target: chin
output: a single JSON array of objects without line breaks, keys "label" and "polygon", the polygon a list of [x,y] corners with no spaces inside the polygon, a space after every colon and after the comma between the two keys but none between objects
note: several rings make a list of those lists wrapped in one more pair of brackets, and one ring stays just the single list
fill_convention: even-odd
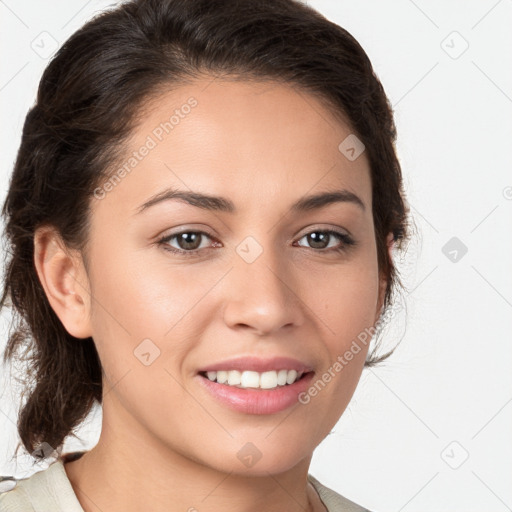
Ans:
[{"label": "chin", "polygon": [[[262,435],[253,437],[254,441],[241,442],[237,441],[228,444],[237,446],[232,449],[218,450],[216,458],[207,461],[208,465],[220,471],[235,474],[239,476],[267,476],[271,474],[276,475],[290,470],[306,459],[311,458],[314,446],[310,446],[309,451],[306,447],[306,437],[302,436],[304,440],[287,436],[287,443],[278,435],[271,441],[265,438],[269,433]],[[312,436],[308,436],[307,445],[311,443]]]}]

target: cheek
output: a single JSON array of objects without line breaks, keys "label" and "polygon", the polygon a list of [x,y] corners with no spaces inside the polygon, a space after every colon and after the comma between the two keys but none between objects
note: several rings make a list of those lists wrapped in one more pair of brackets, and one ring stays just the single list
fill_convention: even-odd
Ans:
[{"label": "cheek", "polygon": [[93,284],[92,319],[93,336],[106,374],[112,380],[119,379],[129,368],[140,368],[139,352],[150,353],[150,359],[155,358],[155,366],[178,367],[188,351],[201,340],[201,334],[212,315],[204,310],[208,303],[208,293],[226,270],[211,269],[199,272],[188,265],[170,265],[166,257],[150,258],[147,251],[138,251],[131,248],[121,249],[121,244],[104,244],[94,253],[95,261],[102,261],[102,265],[95,265],[91,280]]},{"label": "cheek", "polygon": [[317,317],[317,324],[321,327],[332,356],[334,352],[344,351],[346,344],[350,345],[351,341],[374,324],[377,310],[379,287],[377,263],[371,258],[362,258],[352,264],[324,270],[316,279],[308,278],[304,296],[307,304],[314,312]]},{"label": "cheek", "polygon": [[325,352],[324,365],[314,378],[317,384],[310,388],[311,398],[326,415],[325,422],[329,424],[336,421],[348,404],[360,378],[370,343],[376,318],[379,291],[378,270],[376,261],[370,255],[362,258],[353,264],[327,271],[320,279],[307,281],[309,289],[305,295],[308,299],[308,304],[314,312],[316,319],[316,326],[322,331],[317,334],[323,339]]},{"label": "cheek", "polygon": [[299,400],[305,407],[314,412],[309,415],[315,418],[315,426],[310,429],[318,429],[318,439],[323,438],[334,426],[347,407],[354,393],[360,379],[372,336],[372,328],[374,324],[378,300],[378,287],[377,268],[370,264],[353,265],[344,269],[337,269],[337,273],[325,275],[321,281],[317,281],[316,288],[311,281],[307,296],[316,317],[316,327],[322,332],[316,332],[324,342],[319,348],[324,351],[323,363],[315,375],[310,386]]},{"label": "cheek", "polygon": [[122,250],[111,246],[108,258],[100,254],[107,251],[106,245],[103,252],[97,251],[96,260],[104,263],[96,266],[92,280],[94,284],[93,293],[96,300],[93,306],[97,315],[96,327],[100,329],[102,323],[110,324],[115,323],[133,338],[147,337],[151,334],[161,337],[199,300],[207,284],[196,279],[195,274],[183,266],[172,269],[148,256],[147,251],[134,251],[133,247]]},{"label": "cheek", "polygon": [[143,256],[142,252],[116,250],[111,245],[108,259],[98,252],[95,259],[106,263],[95,266],[92,315],[93,335],[106,379],[105,388],[113,390],[113,394],[126,410],[130,411],[140,419],[158,420],[159,416],[154,413],[173,404],[186,403],[186,394],[174,379],[181,382],[180,367],[187,352],[200,337],[198,333],[202,327],[197,321],[189,321],[191,312],[205,291],[205,284],[201,285],[194,276],[183,267],[178,271],[147,264],[147,255]]}]

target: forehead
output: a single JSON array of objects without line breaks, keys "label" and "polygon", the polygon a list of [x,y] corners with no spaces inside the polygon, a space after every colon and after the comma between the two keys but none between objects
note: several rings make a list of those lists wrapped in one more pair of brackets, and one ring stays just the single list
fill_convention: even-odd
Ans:
[{"label": "forehead", "polygon": [[371,211],[371,185],[368,161],[364,152],[355,160],[348,159],[338,147],[349,137],[353,137],[351,127],[333,114],[325,104],[313,96],[288,84],[205,78],[154,97],[141,111],[139,122],[127,144],[124,158],[112,171],[123,176],[107,195],[110,202],[121,202],[126,213],[133,213],[143,200],[167,187],[197,191],[231,198],[237,209],[260,207],[280,201],[285,203],[312,192],[345,189],[357,194]]}]

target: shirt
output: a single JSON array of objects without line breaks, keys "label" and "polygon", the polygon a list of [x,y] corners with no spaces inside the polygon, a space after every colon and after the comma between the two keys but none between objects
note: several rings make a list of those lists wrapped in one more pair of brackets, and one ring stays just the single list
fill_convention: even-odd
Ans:
[{"label": "shirt", "polygon": [[[16,480],[16,485],[10,490],[0,493],[0,512],[85,512],[79,502],[65,471],[64,463],[80,456],[81,452],[61,455],[44,470],[38,472],[26,478]],[[321,484],[313,475],[308,475],[308,479],[316,490],[321,500],[329,512],[369,512],[368,510],[358,505]]]}]

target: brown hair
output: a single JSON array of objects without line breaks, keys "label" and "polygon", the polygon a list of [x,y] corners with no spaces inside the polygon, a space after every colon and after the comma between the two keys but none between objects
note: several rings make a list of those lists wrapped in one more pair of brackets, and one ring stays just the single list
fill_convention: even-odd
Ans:
[{"label": "brown hair", "polygon": [[[35,270],[33,241],[36,228],[44,224],[55,226],[66,244],[85,253],[89,223],[89,204],[94,190],[108,174],[122,154],[123,144],[133,129],[144,103],[160,92],[183,84],[202,74],[232,76],[248,79],[283,81],[325,100],[334,113],[347,119],[358,138],[365,144],[371,170],[373,209],[379,268],[389,278],[384,307],[389,306],[399,278],[387,251],[386,236],[391,232],[398,248],[407,237],[407,210],[403,196],[401,171],[394,147],[396,132],[390,104],[364,50],[348,32],[298,0],[134,0],[94,17],[63,44],[42,75],[35,104],[26,115],[21,142],[2,213],[5,219],[5,237],[8,243],[3,291],[0,307],[14,306],[13,322],[3,360],[15,359],[26,364],[26,389],[18,420],[18,432],[25,449],[31,453],[44,442],[57,449],[87,415],[95,402],[102,402],[101,366],[92,338],[76,339],[65,330],[49,303]],[[378,358],[374,350],[365,364],[370,367],[386,358],[392,351]]]}]

